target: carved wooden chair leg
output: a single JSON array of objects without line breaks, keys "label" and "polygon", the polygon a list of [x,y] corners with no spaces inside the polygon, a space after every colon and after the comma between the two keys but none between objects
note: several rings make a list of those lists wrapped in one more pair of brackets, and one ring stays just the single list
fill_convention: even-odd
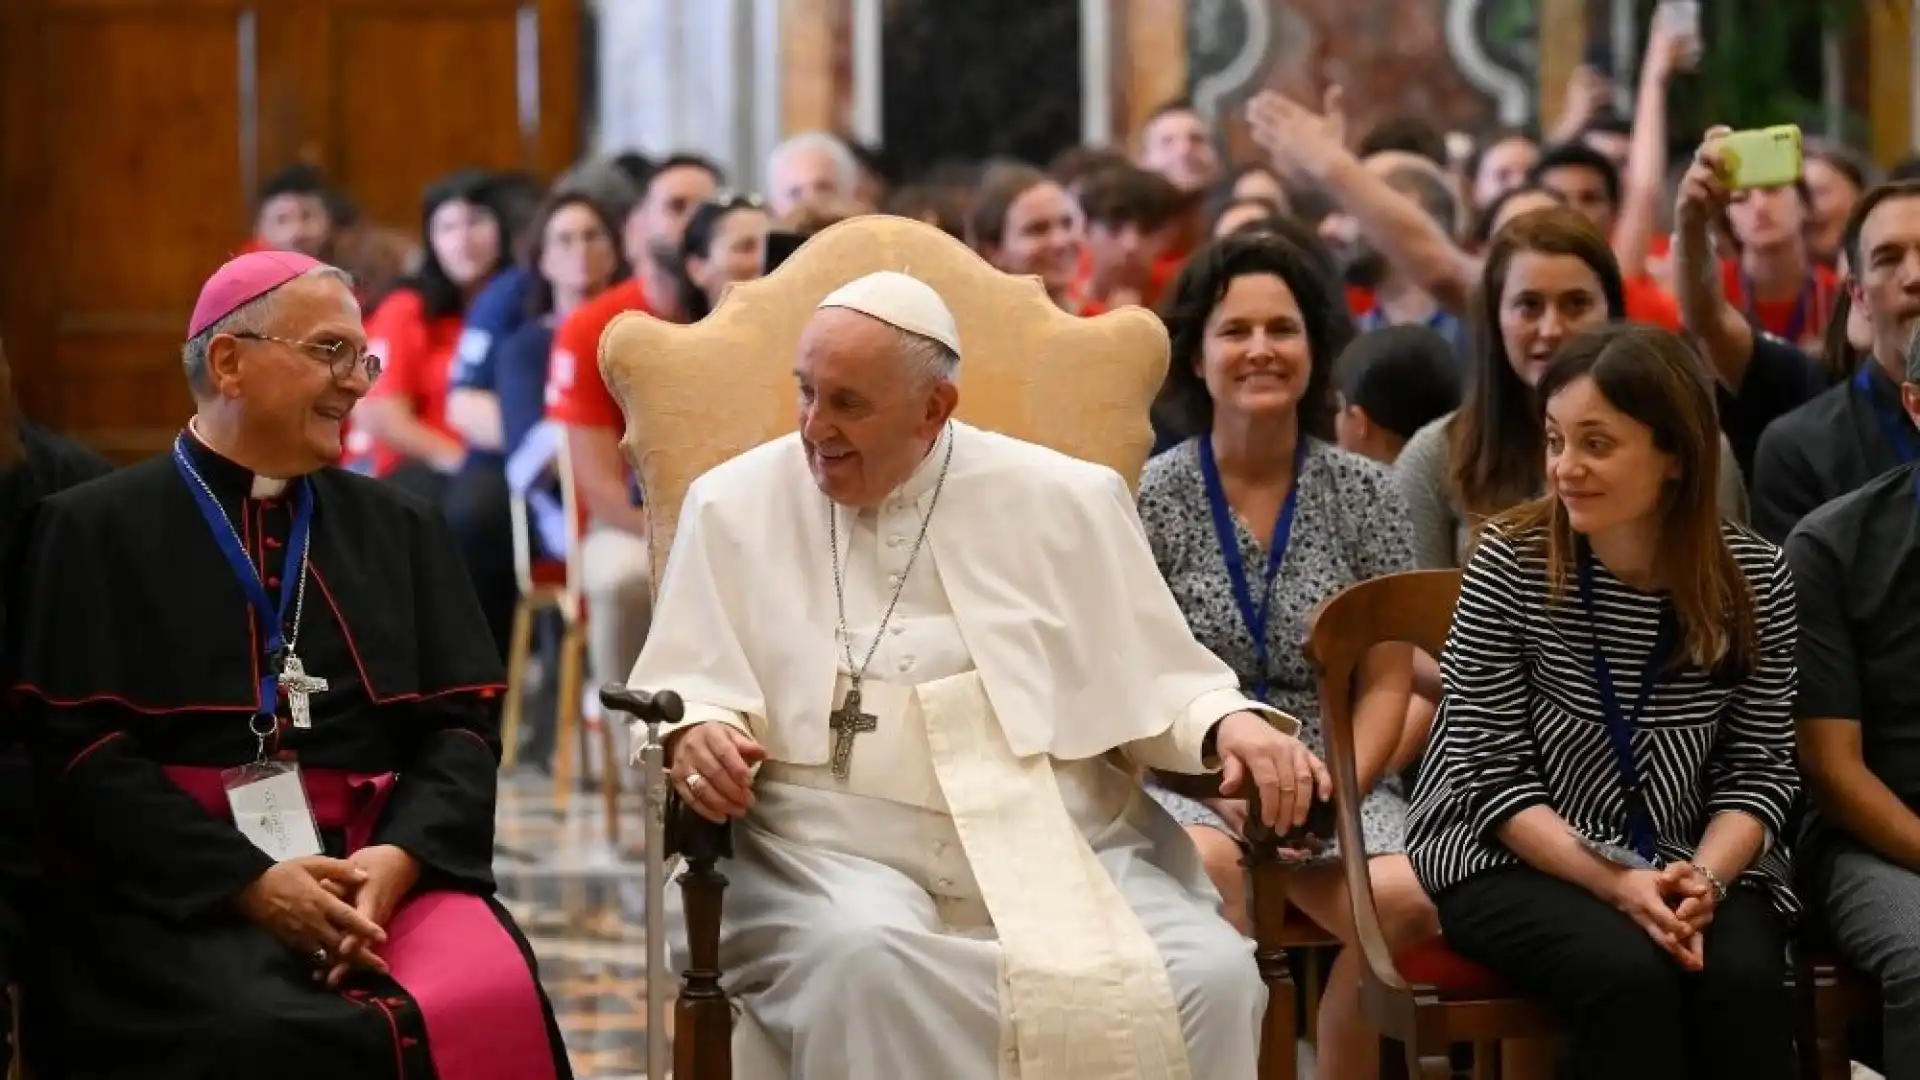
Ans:
[{"label": "carved wooden chair leg", "polygon": [[517,764],[524,704],[526,672],[531,660],[531,639],[534,610],[523,597],[516,605],[510,637],[507,661],[507,684],[501,718],[502,770],[511,770]]},{"label": "carved wooden chair leg", "polygon": [[[1272,845],[1254,842],[1246,860],[1250,872],[1256,966],[1268,993],[1259,1054],[1259,1080],[1296,1080],[1298,1069],[1298,997],[1283,943],[1290,869],[1272,855]],[[1250,807],[1249,816],[1256,816],[1258,811]]]},{"label": "carved wooden chair leg", "polygon": [[697,818],[671,795],[667,805],[668,849],[683,855],[686,864],[679,878],[686,918],[687,968],[683,971],[675,1007],[674,1076],[680,1080],[732,1080],[731,1044],[732,1008],[722,986],[719,947],[723,899],[727,881],[716,865],[719,859],[732,857],[731,832],[725,824],[716,825]]}]

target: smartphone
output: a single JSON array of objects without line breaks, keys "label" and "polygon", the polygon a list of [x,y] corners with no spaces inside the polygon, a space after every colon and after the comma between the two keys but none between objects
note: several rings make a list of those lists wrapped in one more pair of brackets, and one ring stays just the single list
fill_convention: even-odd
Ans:
[{"label": "smartphone", "polygon": [[770,274],[776,269],[801,246],[805,238],[797,233],[778,231],[772,231],[767,235],[763,267],[763,274]]},{"label": "smartphone", "polygon": [[1660,0],[1655,11],[1655,26],[1675,36],[1689,39],[1692,44],[1685,61],[1688,67],[1697,66],[1702,52],[1702,44],[1700,18],[1701,13],[1699,0]]},{"label": "smartphone", "polygon": [[1778,187],[1793,183],[1801,177],[1803,164],[1803,139],[1801,131],[1796,125],[1780,125],[1731,133],[1720,140],[1719,149],[1726,163],[1728,184],[1734,191]]}]

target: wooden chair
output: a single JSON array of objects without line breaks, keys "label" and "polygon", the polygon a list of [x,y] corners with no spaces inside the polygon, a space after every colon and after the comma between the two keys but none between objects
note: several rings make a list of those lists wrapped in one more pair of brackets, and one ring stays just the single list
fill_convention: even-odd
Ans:
[{"label": "wooden chair", "polygon": [[1851,1074],[1851,1045],[1854,1029],[1880,1009],[1877,990],[1871,981],[1846,968],[1822,943],[1804,939],[1795,943],[1793,972],[1797,1014],[1796,1039],[1802,1080],[1848,1080]]},{"label": "wooden chair", "polygon": [[[511,500],[515,569],[519,593],[509,645],[507,695],[502,717],[503,768],[511,768],[516,761],[524,708],[524,680],[530,657],[533,619],[548,609],[559,613],[563,625],[556,690],[556,740],[553,764],[553,810],[564,816],[572,794],[575,757],[585,772],[585,743],[580,738],[586,662],[586,609],[579,587],[580,538],[570,457],[563,432],[558,436],[552,468],[559,479],[567,524],[567,550],[564,558],[533,558],[525,497],[515,493]],[[619,837],[619,785],[611,723],[600,724],[605,767],[602,791],[609,843],[617,845]]]},{"label": "wooden chair", "polygon": [[[712,314],[697,324],[679,327],[637,312],[618,317],[601,340],[600,370],[628,420],[623,448],[636,465],[653,510],[651,537],[656,583],[662,576],[685,492],[696,477],[731,457],[793,430],[797,395],[790,369],[801,332],[819,301],[839,285],[882,268],[908,272],[934,286],[956,315],[963,349],[961,419],[1110,467],[1136,485],[1152,441],[1147,409],[1165,374],[1169,347],[1160,321],[1142,309],[1125,309],[1088,320],[1069,315],[1052,305],[1037,279],[1005,276],[935,226],[878,214],[845,221],[816,234],[770,276],[733,287]],[[690,960],[676,1003],[675,1074],[680,1080],[723,1080],[732,1076],[731,1016],[720,982],[718,937],[725,880],[718,863],[731,854],[730,833],[688,814],[673,800],[668,809],[668,846],[687,862],[679,880],[687,910]],[[1294,1046],[1278,1044],[1278,1030],[1292,1028],[1291,991],[1278,938],[1263,943],[1258,966],[1273,992],[1263,1058],[1292,1067]],[[1284,919],[1284,897],[1269,905],[1270,884],[1283,871],[1255,860],[1254,873],[1261,925],[1277,929]]]},{"label": "wooden chair", "polygon": [[1353,731],[1354,679],[1365,656],[1376,644],[1405,642],[1438,658],[1448,633],[1462,578],[1457,570],[1400,573],[1353,585],[1323,603],[1314,616],[1307,650],[1319,669],[1319,693],[1338,810],[1338,836],[1353,904],[1357,943],[1363,955],[1362,1003],[1370,1025],[1402,1046],[1404,1056],[1382,1051],[1382,1075],[1439,1079],[1452,1075],[1446,1058],[1455,1044],[1473,1045],[1476,1077],[1498,1076],[1499,1045],[1503,1040],[1557,1037],[1560,1025],[1545,1007],[1510,995],[1493,975],[1453,953],[1439,939],[1393,954],[1383,934],[1365,859]]}]

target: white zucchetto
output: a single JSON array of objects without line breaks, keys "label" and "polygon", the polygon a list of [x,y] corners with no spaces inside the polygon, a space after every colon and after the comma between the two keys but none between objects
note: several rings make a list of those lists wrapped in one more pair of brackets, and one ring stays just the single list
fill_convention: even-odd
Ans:
[{"label": "white zucchetto", "polygon": [[961,352],[957,327],[951,311],[933,288],[917,278],[895,271],[879,271],[866,275],[838,288],[819,303],[818,308],[843,308],[860,312],[902,330],[941,342],[957,356]]}]

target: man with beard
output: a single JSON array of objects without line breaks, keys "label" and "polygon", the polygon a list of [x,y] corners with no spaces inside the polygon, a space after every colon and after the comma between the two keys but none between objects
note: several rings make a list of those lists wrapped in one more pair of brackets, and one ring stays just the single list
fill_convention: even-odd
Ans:
[{"label": "man with beard", "polygon": [[[43,498],[112,471],[111,464],[85,448],[25,420],[17,413],[11,390],[10,370],[4,349],[0,345],[0,553],[8,549],[15,530],[33,506]],[[36,906],[40,872],[34,849],[29,772],[16,743],[17,733],[0,698],[0,986],[21,982],[30,964],[26,959],[26,930]],[[0,1012],[0,1071],[5,1071],[10,1055],[10,1012]],[[0,588],[0,622],[4,622],[6,590]]]},{"label": "man with beard", "polygon": [[664,160],[649,178],[624,227],[624,248],[634,268],[633,276],[576,309],[556,330],[546,389],[547,418],[564,426],[575,491],[587,519],[578,564],[582,569],[581,587],[588,608],[590,685],[626,676],[638,655],[648,627],[651,602],[647,519],[618,446],[625,426],[622,413],[601,378],[598,365],[600,338],[611,321],[625,311],[642,311],[664,320],[683,321],[686,315],[679,310],[677,266],[683,233],[695,209],[713,197],[723,177],[717,165],[694,155],[674,155]]},{"label": "man with beard", "polygon": [[[1322,220],[1321,233],[1340,258],[1359,333],[1400,325],[1426,325],[1447,341],[1458,361],[1455,369],[1464,387],[1467,376],[1468,337],[1462,322],[1433,296],[1392,264],[1367,241],[1353,217],[1337,212]],[[1457,226],[1457,203],[1436,165],[1404,151],[1382,151],[1365,158],[1364,168],[1421,207],[1438,228],[1451,235]],[[1354,303],[1364,296],[1366,303]]]},{"label": "man with beard", "polygon": [[1844,248],[1850,273],[1846,283],[1856,310],[1864,314],[1872,329],[1871,358],[1850,378],[1768,425],[1756,449],[1752,493],[1752,522],[1757,531],[1778,544],[1800,520],[1815,509],[1920,456],[1920,434],[1901,404],[1906,350],[1920,316],[1920,180],[1876,186],[1855,205],[1844,232]]}]

